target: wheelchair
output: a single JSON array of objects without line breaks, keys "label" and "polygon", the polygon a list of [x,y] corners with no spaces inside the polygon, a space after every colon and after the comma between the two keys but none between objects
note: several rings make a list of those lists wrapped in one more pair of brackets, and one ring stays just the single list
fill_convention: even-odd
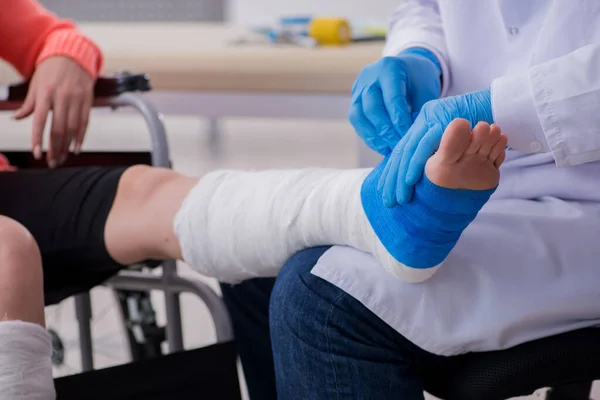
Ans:
[{"label": "wheelchair", "polygon": [[[217,344],[231,344],[233,340],[233,331],[227,310],[221,298],[204,282],[179,276],[175,260],[158,262],[148,262],[142,265],[134,265],[109,279],[104,284],[113,291],[119,310],[131,359],[133,363],[165,356],[162,344],[167,342],[169,354],[184,351],[179,295],[187,292],[198,297],[206,306],[213,320]],[[140,94],[151,90],[149,78],[145,75],[124,72],[112,77],[99,77],[94,88],[94,107],[115,109],[128,107],[138,112],[145,121],[151,140],[151,149],[147,152],[85,152],[75,159],[68,162],[68,166],[124,166],[143,164],[167,168],[171,167],[167,138],[162,117],[152,104]],[[82,372],[94,371],[94,358],[91,327],[92,309],[90,292],[75,295],[74,301],[78,330]],[[24,100],[28,90],[28,81],[7,87],[5,99],[0,99],[0,110],[16,110]],[[43,162],[34,160],[28,152],[2,151],[12,164],[20,168],[43,168]],[[164,327],[158,326],[150,294],[152,290],[164,291],[166,322]],[[50,330],[53,341],[53,363],[58,364],[64,360],[64,345],[58,332]],[[162,266],[162,272],[158,276],[150,271]]]}]

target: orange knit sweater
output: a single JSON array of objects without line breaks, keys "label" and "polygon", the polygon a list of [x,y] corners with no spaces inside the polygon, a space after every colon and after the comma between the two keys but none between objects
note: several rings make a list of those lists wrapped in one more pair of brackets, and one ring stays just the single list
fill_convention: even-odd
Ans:
[{"label": "orange knit sweater", "polygon": [[[76,62],[95,79],[102,68],[102,53],[94,43],[76,30],[75,26],[71,21],[61,20],[44,8],[35,0],[3,0],[0,16],[0,57],[9,63],[25,78],[31,78],[37,65],[46,59],[53,56],[63,56],[71,58]],[[9,166],[5,157],[0,154],[0,171],[9,171],[14,169]]]},{"label": "orange knit sweater", "polygon": [[0,16],[0,58],[8,62],[22,75],[26,78],[31,77],[36,66],[49,57],[58,55],[70,57],[85,69],[93,78],[97,77],[102,65],[102,54],[96,45],[76,30],[75,25],[70,21],[58,19],[55,15],[46,10],[35,0],[3,0]]}]

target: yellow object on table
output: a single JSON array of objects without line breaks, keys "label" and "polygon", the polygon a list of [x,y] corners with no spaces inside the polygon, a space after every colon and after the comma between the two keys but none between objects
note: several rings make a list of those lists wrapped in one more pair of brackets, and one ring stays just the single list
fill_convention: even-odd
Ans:
[{"label": "yellow object on table", "polygon": [[309,25],[309,36],[317,41],[321,45],[342,45],[350,43],[352,39],[352,35],[350,25],[347,20],[338,18],[314,18]]}]

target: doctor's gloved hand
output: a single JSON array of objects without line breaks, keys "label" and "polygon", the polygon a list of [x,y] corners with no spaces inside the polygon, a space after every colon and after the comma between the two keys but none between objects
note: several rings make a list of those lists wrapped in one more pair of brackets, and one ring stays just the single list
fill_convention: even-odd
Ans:
[{"label": "doctor's gloved hand", "polygon": [[409,129],[413,122],[411,115],[416,115],[425,103],[439,97],[441,93],[441,67],[435,56],[428,50],[421,48],[410,48],[393,57],[386,57],[364,68],[360,73],[353,86],[352,93],[352,102],[349,113],[349,120],[362,140],[372,149],[386,156],[396,145]]},{"label": "doctor's gloved hand", "polygon": [[383,202],[388,208],[400,204],[407,203],[412,197],[414,185],[421,179],[427,160],[438,150],[443,133],[452,120],[459,118],[467,119],[473,128],[480,120],[492,124],[493,120],[490,89],[431,101],[425,104],[412,126],[393,150],[385,168],[378,183],[378,189],[382,190]]}]

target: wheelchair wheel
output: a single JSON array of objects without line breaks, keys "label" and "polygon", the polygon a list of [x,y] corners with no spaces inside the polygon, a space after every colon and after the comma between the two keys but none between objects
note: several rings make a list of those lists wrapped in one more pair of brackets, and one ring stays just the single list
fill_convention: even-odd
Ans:
[{"label": "wheelchair wheel", "polygon": [[[165,340],[165,328],[158,327],[149,292],[113,290],[105,287],[98,287],[91,290],[93,309],[91,324],[94,364],[94,368],[102,368],[156,357],[162,354],[162,344]],[[47,308],[47,322],[48,330],[52,337],[54,376],[59,377],[82,372],[78,322],[75,317],[72,297],[57,305]]]},{"label": "wheelchair wheel", "polygon": [[[123,323],[119,312],[120,304],[116,301],[112,290],[104,287],[96,287],[90,291],[93,305],[92,321],[90,321],[92,338],[94,363],[97,368],[101,368],[130,362],[132,360],[130,346],[127,334],[127,328]],[[75,311],[75,298],[71,297],[58,304],[46,308],[46,322],[47,328],[52,338],[53,352],[52,359],[55,377],[77,374],[83,372],[81,357],[81,346],[78,322]]]},{"label": "wheelchair wheel", "polygon": [[155,312],[151,300],[150,292],[140,291],[135,291],[115,290],[114,292],[120,307],[121,315],[128,341],[132,361],[139,361],[144,360],[162,355],[162,343],[166,340],[165,328],[157,325]]},{"label": "wheelchair wheel", "polygon": [[[165,328],[157,326],[156,314],[152,303],[150,291],[135,291],[114,289],[114,293],[118,303],[122,322],[124,326],[132,361],[139,361],[157,357],[163,354],[162,348],[162,344],[166,339],[166,333]],[[160,266],[160,262],[156,261],[149,261],[130,269],[150,271]]]}]

